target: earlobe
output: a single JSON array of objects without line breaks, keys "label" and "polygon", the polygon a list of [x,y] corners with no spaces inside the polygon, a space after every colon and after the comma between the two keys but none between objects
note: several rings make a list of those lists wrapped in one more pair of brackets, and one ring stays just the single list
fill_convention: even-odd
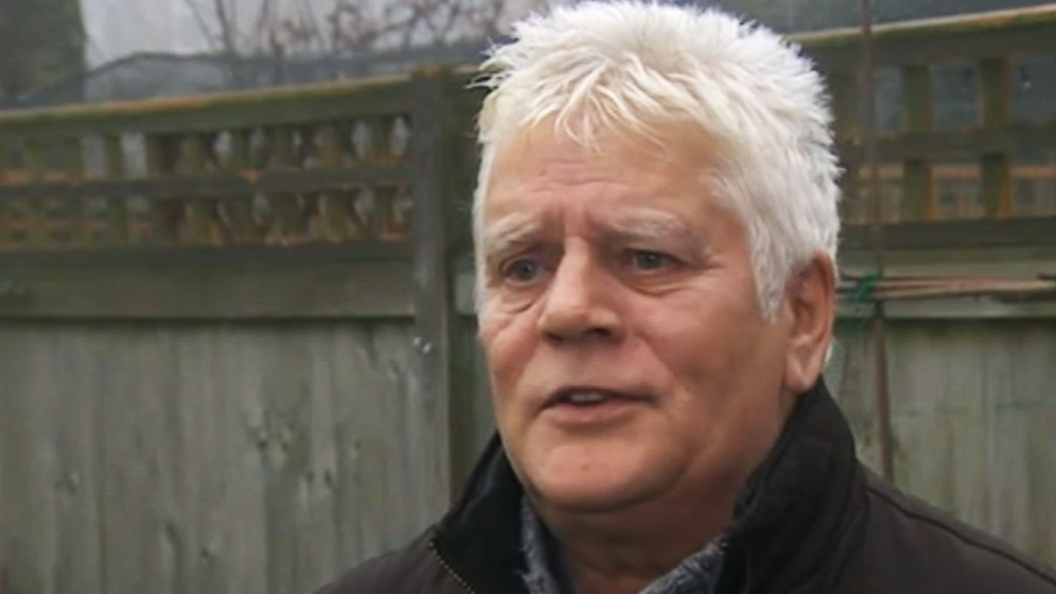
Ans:
[{"label": "earlobe", "polygon": [[806,391],[814,386],[824,369],[826,355],[832,336],[835,311],[835,272],[833,263],[827,255],[817,254],[799,273],[789,287],[789,302],[792,318],[791,332],[786,360],[784,384],[787,391],[798,394]]}]

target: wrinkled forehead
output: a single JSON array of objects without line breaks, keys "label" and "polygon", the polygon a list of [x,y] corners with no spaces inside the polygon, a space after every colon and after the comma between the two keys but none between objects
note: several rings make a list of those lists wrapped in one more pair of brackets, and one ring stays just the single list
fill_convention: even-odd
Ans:
[{"label": "wrinkled forehead", "polygon": [[543,198],[555,201],[569,194],[584,202],[601,202],[608,206],[628,206],[622,210],[639,225],[659,229],[673,227],[664,217],[641,207],[644,203],[675,199],[704,202],[711,200],[710,191],[718,160],[713,143],[701,134],[672,125],[658,128],[648,135],[626,130],[606,130],[589,143],[565,133],[551,124],[543,123],[498,143],[485,156],[476,206],[478,233],[502,219],[540,208],[534,202]]}]

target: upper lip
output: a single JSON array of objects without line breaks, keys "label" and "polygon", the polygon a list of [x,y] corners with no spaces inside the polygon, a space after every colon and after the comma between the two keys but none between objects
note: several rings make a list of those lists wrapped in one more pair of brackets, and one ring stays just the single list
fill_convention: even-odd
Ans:
[{"label": "upper lip", "polygon": [[598,392],[608,394],[616,398],[635,400],[647,401],[652,399],[645,392],[637,390],[630,390],[616,389],[607,387],[584,385],[572,385],[570,386],[564,386],[552,391],[544,401],[541,408],[545,409],[557,404],[563,399],[576,392]]}]

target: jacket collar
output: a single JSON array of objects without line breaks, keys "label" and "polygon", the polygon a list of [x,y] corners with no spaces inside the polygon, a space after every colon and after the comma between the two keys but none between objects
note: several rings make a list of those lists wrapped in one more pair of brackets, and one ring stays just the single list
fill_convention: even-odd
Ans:
[{"label": "jacket collar", "polygon": [[[718,592],[791,592],[820,581],[828,582],[835,577],[834,571],[859,538],[864,495],[864,480],[855,456],[853,438],[847,423],[821,380],[813,389],[801,396],[769,458],[753,473],[738,499],[735,519],[729,530],[727,556]],[[479,594],[524,594],[525,588],[522,576],[526,569],[521,546],[521,503],[524,492],[496,436],[491,440],[471,476],[463,496],[439,524],[432,545],[451,570]]]}]

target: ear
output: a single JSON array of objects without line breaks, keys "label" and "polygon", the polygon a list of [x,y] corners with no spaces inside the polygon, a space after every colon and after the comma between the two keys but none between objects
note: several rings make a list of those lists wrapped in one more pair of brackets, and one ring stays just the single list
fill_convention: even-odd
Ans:
[{"label": "ear", "polygon": [[829,346],[832,338],[836,304],[835,289],[835,268],[830,256],[819,253],[795,276],[788,288],[788,306],[792,321],[785,367],[784,382],[786,391],[800,395],[814,386],[823,371]]}]

